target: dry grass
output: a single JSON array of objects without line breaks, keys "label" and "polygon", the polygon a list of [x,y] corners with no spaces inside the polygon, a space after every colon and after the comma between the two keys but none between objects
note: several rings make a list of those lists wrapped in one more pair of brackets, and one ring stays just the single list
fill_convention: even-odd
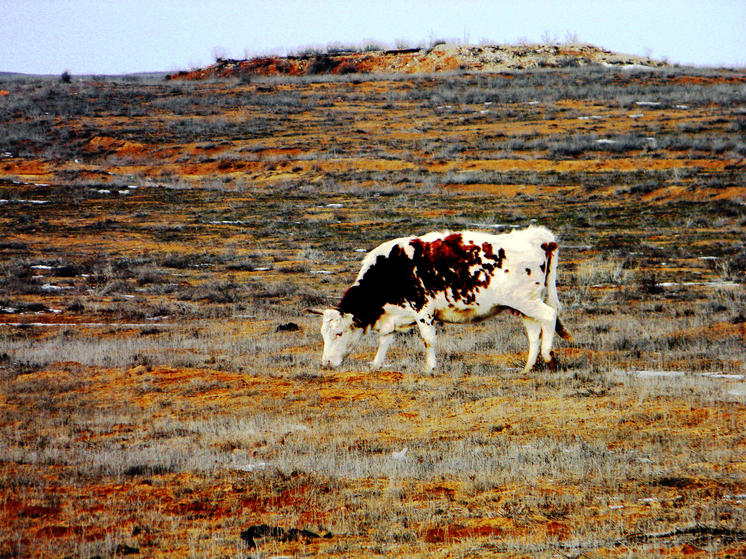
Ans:
[{"label": "dry grass", "polygon": [[[0,556],[116,557],[134,552],[151,557],[381,556],[626,557],[740,556],[746,548],[744,430],[746,417],[743,168],[738,162],[743,76],[682,70],[625,77],[611,70],[566,70],[513,75],[360,80],[279,80],[247,84],[91,84],[10,83],[2,106],[8,127],[31,122],[40,109],[57,118],[55,133],[44,138],[21,126],[0,149],[14,152],[0,160],[0,230]],[[520,374],[526,344],[519,321],[506,317],[471,326],[444,326],[439,333],[440,370],[423,376],[422,341],[403,335],[392,348],[387,370],[367,369],[376,341],[369,336],[339,371],[320,370],[318,323],[302,309],[334,303],[354,277],[363,253],[391,236],[444,228],[502,230],[537,220],[561,235],[560,296],[575,341],[558,345],[559,370]],[[248,545],[240,533],[259,524],[284,529]],[[666,149],[636,151],[637,141],[651,134],[665,139]],[[600,153],[596,139],[612,134],[626,146]],[[281,538],[293,529],[308,530],[320,537]],[[633,103],[637,99],[665,101],[653,111]],[[725,134],[723,152],[708,139]],[[571,74],[578,88],[557,88]]]}]

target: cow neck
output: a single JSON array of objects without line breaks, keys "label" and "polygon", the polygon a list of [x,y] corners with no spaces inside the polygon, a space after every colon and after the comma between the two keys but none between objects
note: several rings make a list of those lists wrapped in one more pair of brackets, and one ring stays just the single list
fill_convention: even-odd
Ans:
[{"label": "cow neck", "polygon": [[424,305],[425,295],[420,282],[415,276],[415,264],[401,246],[394,245],[387,254],[382,254],[366,269],[362,272],[355,284],[346,291],[338,308],[343,313],[351,313],[356,326],[366,329],[373,327],[384,312],[386,304],[401,305],[406,303],[418,310]]}]

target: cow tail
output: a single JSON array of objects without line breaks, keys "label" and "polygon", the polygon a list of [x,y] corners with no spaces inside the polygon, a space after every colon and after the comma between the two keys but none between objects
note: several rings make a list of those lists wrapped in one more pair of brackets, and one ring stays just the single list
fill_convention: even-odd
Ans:
[{"label": "cow tail", "polygon": [[554,243],[551,244],[555,246],[554,250],[547,252],[548,268],[548,273],[546,278],[547,298],[547,304],[553,308],[557,313],[557,319],[555,325],[555,331],[561,338],[571,340],[573,335],[566,329],[559,316],[561,308],[561,304],[558,297],[556,285],[557,274],[559,255],[559,247]]}]

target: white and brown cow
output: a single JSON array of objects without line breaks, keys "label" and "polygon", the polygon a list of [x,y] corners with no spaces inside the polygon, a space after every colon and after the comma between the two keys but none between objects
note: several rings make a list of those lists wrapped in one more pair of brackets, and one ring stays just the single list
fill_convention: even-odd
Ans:
[{"label": "white and brown cow", "polygon": [[562,337],[570,337],[557,316],[560,306],[556,289],[558,247],[554,234],[544,227],[532,226],[509,234],[493,235],[480,232],[432,233],[423,236],[399,238],[384,243],[367,254],[355,282],[346,292],[336,309],[309,311],[324,315],[321,330],[324,343],[322,362],[324,366],[338,367],[365,331],[376,331],[379,335],[379,348],[371,365],[380,367],[396,332],[417,326],[425,344],[427,371],[436,367],[434,322],[462,323],[482,320],[506,310],[523,317],[529,344],[526,372],[536,363],[540,348],[543,359],[553,366],[552,344],[555,331]]}]

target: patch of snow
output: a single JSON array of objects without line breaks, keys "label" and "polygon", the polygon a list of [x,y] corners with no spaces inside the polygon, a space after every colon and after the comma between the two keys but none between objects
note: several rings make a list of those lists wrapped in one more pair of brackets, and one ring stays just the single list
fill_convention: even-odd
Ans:
[{"label": "patch of snow", "polygon": [[359,253],[366,253],[369,251],[366,249],[362,248],[361,248],[354,249],[354,252]]},{"label": "patch of snow", "polygon": [[31,269],[42,270],[53,270],[54,268],[53,266],[49,265],[34,265],[30,266]]},{"label": "patch of snow", "polygon": [[746,380],[746,375],[741,374],[737,374],[717,372],[706,372],[701,375],[711,378],[717,379],[736,380]]},{"label": "patch of snow", "polygon": [[663,370],[641,370],[637,371],[630,371],[630,373],[640,378],[658,378],[663,377],[665,378],[680,377],[686,374],[682,371]]},{"label": "patch of snow", "polygon": [[618,143],[614,140],[602,138],[602,139],[595,140],[597,144],[614,144]]},{"label": "patch of snow", "polygon": [[667,287],[690,286],[699,286],[715,288],[731,288],[740,286],[737,282],[724,280],[714,280],[716,281],[692,282],[664,282],[656,284],[657,287]]},{"label": "patch of snow", "polygon": [[266,462],[261,461],[256,463],[250,464],[235,465],[230,468],[237,471],[252,472],[265,469],[270,465]]},{"label": "patch of snow", "polygon": [[100,194],[111,194],[111,190],[105,189],[98,189],[94,191]]},{"label": "patch of snow", "polygon": [[325,205],[325,207],[330,208],[341,208],[345,206],[341,203],[330,203]]},{"label": "patch of snow", "polygon": [[633,119],[642,118],[644,115],[644,113],[632,113],[628,115],[628,117]]},{"label": "patch of snow", "polygon": [[254,271],[269,271],[270,269],[270,267],[257,267],[259,268],[255,268]]},{"label": "patch of snow", "polygon": [[492,229],[496,229],[513,228],[513,229],[522,227],[520,225],[500,224],[471,223],[473,224],[469,224],[470,227],[474,227]]},{"label": "patch of snow", "polygon": [[120,195],[128,195],[132,192],[129,190],[119,190],[118,193]]},{"label": "patch of snow", "polygon": [[43,285],[42,284],[41,288],[43,291],[52,292],[57,292],[59,291],[73,289],[73,287],[67,286],[60,286],[47,283]]},{"label": "patch of snow", "polygon": [[609,505],[608,509],[609,508],[611,510],[617,510],[622,509],[625,507],[622,505]]},{"label": "patch of snow", "polygon": [[316,271],[311,271],[311,274],[324,275],[330,275],[334,273],[333,271],[323,270],[314,270]]},{"label": "patch of snow", "polygon": [[637,101],[635,104],[639,106],[659,106],[663,103],[660,102],[646,101]]},{"label": "patch of snow", "polygon": [[675,106],[676,109],[685,110],[689,109],[689,106],[687,105],[680,104]]},{"label": "patch of snow", "polygon": [[37,205],[46,204],[50,202],[46,200],[36,200],[16,199],[14,200],[0,199],[0,203],[25,203]]},{"label": "patch of snow", "polygon": [[0,312],[9,314],[13,314],[19,311],[17,310],[19,309],[12,307],[0,307]]},{"label": "patch of snow", "polygon": [[[660,370],[644,369],[640,370],[618,371],[641,378],[678,378],[688,374],[695,374],[713,379],[719,379],[729,381],[742,381],[746,380],[746,375],[734,373],[727,373],[719,371],[703,372],[697,373],[672,370]],[[746,394],[746,386],[744,386],[743,394]]]},{"label": "patch of snow", "polygon": [[404,460],[408,451],[408,447],[404,447],[401,451],[396,451],[391,454],[392,458],[396,460]]},{"label": "patch of snow", "polygon": [[640,64],[613,64],[606,62],[601,63],[603,66],[612,68],[619,69],[626,71],[648,71],[652,72],[658,70],[653,67]]}]

